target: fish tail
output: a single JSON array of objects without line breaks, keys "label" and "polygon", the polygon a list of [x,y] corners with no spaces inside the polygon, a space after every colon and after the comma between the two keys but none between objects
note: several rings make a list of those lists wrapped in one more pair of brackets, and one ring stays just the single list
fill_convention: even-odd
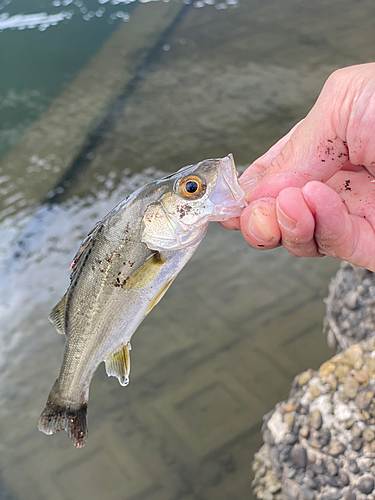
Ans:
[{"label": "fish tail", "polygon": [[80,448],[85,445],[87,437],[87,403],[85,402],[77,407],[70,406],[57,399],[54,389],[52,389],[47,401],[46,405],[39,419],[38,425],[38,429],[48,435],[53,434],[64,429],[73,442],[75,447]]}]

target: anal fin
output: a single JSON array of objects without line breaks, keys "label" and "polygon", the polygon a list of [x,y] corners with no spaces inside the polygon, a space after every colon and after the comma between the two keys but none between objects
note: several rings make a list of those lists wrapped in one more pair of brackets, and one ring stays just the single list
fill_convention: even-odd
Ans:
[{"label": "anal fin", "polygon": [[131,346],[129,341],[128,343],[121,348],[121,349],[116,351],[106,358],[105,361],[106,371],[108,376],[114,376],[118,378],[119,382],[122,386],[126,386],[129,384],[130,364],[130,354]]},{"label": "anal fin", "polygon": [[65,294],[52,310],[49,316],[49,318],[59,334],[65,334],[65,316],[66,298],[66,294]]}]

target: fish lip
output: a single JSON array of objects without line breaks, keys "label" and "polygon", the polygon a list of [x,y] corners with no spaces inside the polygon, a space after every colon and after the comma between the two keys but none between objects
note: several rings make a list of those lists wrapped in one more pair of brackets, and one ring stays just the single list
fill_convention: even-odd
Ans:
[{"label": "fish lip", "polygon": [[229,163],[230,177],[228,175],[228,168],[223,167],[223,178],[227,185],[234,199],[241,201],[244,196],[244,192],[240,186],[238,182],[237,173],[233,155],[234,154],[230,153],[226,157],[222,158],[221,163]]},{"label": "fish lip", "polygon": [[239,216],[247,205],[244,199],[244,192],[238,182],[236,169],[233,156],[230,152],[226,157],[219,159],[220,164],[218,171],[218,175],[216,184],[212,192],[209,197],[209,200],[212,204],[214,209],[210,220],[222,221]]}]

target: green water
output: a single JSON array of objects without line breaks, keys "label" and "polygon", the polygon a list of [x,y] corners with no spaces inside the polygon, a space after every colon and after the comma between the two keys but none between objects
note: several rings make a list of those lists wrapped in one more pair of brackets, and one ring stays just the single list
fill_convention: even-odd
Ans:
[{"label": "green water", "polygon": [[[19,14],[27,15],[45,12],[50,15],[63,11],[69,12],[72,17],[42,31],[38,28],[18,30],[5,29],[0,34],[0,66],[1,70],[0,83],[0,159],[17,143],[27,128],[75,76],[81,67],[85,65],[105,41],[124,21],[115,14],[119,12],[131,14],[137,4],[121,5],[101,4],[96,0],[74,1],[65,6],[62,1],[60,6],[54,7],[52,1],[42,0],[14,0],[0,10],[0,16],[6,12],[11,16]],[[83,19],[89,13],[94,15],[89,20]]]}]

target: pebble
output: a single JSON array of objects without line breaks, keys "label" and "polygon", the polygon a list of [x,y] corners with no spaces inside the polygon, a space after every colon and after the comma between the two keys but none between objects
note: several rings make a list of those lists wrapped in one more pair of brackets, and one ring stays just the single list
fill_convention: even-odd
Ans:
[{"label": "pebble", "polygon": [[308,370],[304,372],[299,376],[298,381],[299,385],[301,386],[305,385],[311,380],[313,371],[312,370]]},{"label": "pebble", "polygon": [[298,496],[299,496],[297,488],[293,487],[295,486],[290,485],[286,484],[288,485],[284,485],[283,489],[283,493],[284,493],[287,500],[298,500]]},{"label": "pebble", "polygon": [[327,495],[323,495],[320,499],[321,500],[338,500],[342,498],[343,496],[342,492],[340,491],[336,491],[338,492],[331,493]]},{"label": "pebble", "polygon": [[282,462],[284,462],[288,460],[290,456],[291,448],[290,446],[286,446],[286,447],[282,449],[279,455],[279,460]]},{"label": "pebble", "polygon": [[359,384],[358,383],[353,377],[349,376],[347,376],[344,381],[343,387],[343,391],[346,396],[351,399],[354,399],[356,396],[359,388]]},{"label": "pebble", "polygon": [[350,369],[348,365],[338,365],[335,370],[336,377],[337,377],[340,382],[342,382],[346,376],[348,376],[350,372]]},{"label": "pebble", "polygon": [[353,310],[357,309],[359,305],[358,302],[358,295],[356,291],[357,290],[349,290],[345,297],[344,302],[345,306],[351,310]]},{"label": "pebble", "polygon": [[322,416],[320,410],[316,409],[311,412],[310,423],[311,427],[315,428],[313,429],[319,430],[322,426],[323,421]]},{"label": "pebble", "polygon": [[[345,350],[345,355],[349,362],[354,366],[358,360],[364,361],[363,360],[363,351],[360,345],[356,344],[355,344]],[[355,369],[359,369],[363,366],[362,365],[357,368]]]},{"label": "pebble", "polygon": [[332,440],[329,447],[329,454],[336,457],[337,456],[338,456],[344,452],[346,448],[344,444],[339,441],[336,440]]},{"label": "pebble", "polygon": [[315,492],[312,490],[308,488],[302,488],[301,491],[301,495],[303,500],[315,500]]},{"label": "pebble", "polygon": [[360,439],[353,440],[352,443],[352,449],[357,452],[360,451],[363,445],[363,440],[359,438]]},{"label": "pebble", "polygon": [[337,380],[333,374],[331,374],[326,377],[326,381],[334,391],[337,389],[338,382],[337,381]]},{"label": "pebble", "polygon": [[339,485],[340,487],[344,487],[349,485],[350,481],[348,474],[345,471],[341,470],[340,469],[338,479],[339,477]]},{"label": "pebble", "polygon": [[311,488],[309,489],[318,490],[319,488],[319,482],[312,478],[310,478],[305,481],[307,487]]},{"label": "pebble", "polygon": [[347,430],[348,428],[348,430],[352,428],[355,422],[353,419],[349,419],[346,423],[345,426]]},{"label": "pebble", "polygon": [[349,471],[353,473],[353,474],[357,474],[359,472],[359,468],[357,463],[355,459],[350,459],[348,462],[348,467]]},{"label": "pebble", "polygon": [[288,426],[290,430],[293,426],[293,422],[294,424],[295,417],[294,413],[290,412],[284,414],[284,421]]},{"label": "pebble", "polygon": [[319,388],[316,384],[310,384],[309,389],[311,394],[314,399],[318,398],[321,394],[321,392]]},{"label": "pebble", "polygon": [[373,397],[373,393],[369,391],[365,391],[367,392],[359,392],[355,398],[354,402],[359,409],[365,409],[371,404]]},{"label": "pebble", "polygon": [[363,493],[367,494],[371,493],[374,489],[375,483],[374,484],[374,479],[370,476],[364,476],[359,480],[358,485],[358,489]]},{"label": "pebble", "polygon": [[284,406],[284,411],[287,412],[291,412],[295,410],[295,406],[292,404],[288,404]]},{"label": "pebble", "polygon": [[309,429],[305,427],[304,427],[299,430],[299,433],[302,437],[307,438],[309,435]]},{"label": "pebble", "polygon": [[356,493],[351,489],[349,490],[347,490],[344,494],[344,499],[347,500],[356,500]]},{"label": "pebble", "polygon": [[351,431],[351,436],[352,434],[353,439],[360,438],[362,435],[362,431],[357,425],[353,426],[353,427]]},{"label": "pebble", "polygon": [[369,428],[368,428],[364,430],[362,436],[364,441],[367,442],[371,442],[374,440],[375,436],[375,434],[373,430]]},{"label": "pebble", "polygon": [[359,371],[357,371],[354,376],[356,380],[358,383],[362,384],[366,383],[368,379],[368,375],[365,371],[361,370]]},{"label": "pebble", "polygon": [[314,447],[320,449],[327,445],[330,441],[331,435],[330,431],[327,429],[323,429],[319,431],[314,430],[311,434],[310,439],[310,444]]},{"label": "pebble", "polygon": [[271,446],[274,444],[275,444],[275,439],[272,433],[269,429],[266,429],[263,433],[263,440],[268,444]]},{"label": "pebble", "polygon": [[298,440],[298,436],[295,434],[291,433],[287,433],[285,436],[284,441],[287,445],[291,445],[295,444]]},{"label": "pebble", "polygon": [[320,378],[326,379],[327,377],[335,372],[336,365],[333,363],[329,361],[328,361],[324,363],[320,366],[319,373]]},{"label": "pebble", "polygon": [[327,460],[327,462],[325,464],[326,469],[330,476],[335,476],[337,475],[339,471],[337,466],[336,465],[333,460]]},{"label": "pebble", "polygon": [[295,464],[300,468],[306,468],[308,461],[307,453],[305,448],[301,445],[297,445],[292,448],[290,455],[290,457]]}]

